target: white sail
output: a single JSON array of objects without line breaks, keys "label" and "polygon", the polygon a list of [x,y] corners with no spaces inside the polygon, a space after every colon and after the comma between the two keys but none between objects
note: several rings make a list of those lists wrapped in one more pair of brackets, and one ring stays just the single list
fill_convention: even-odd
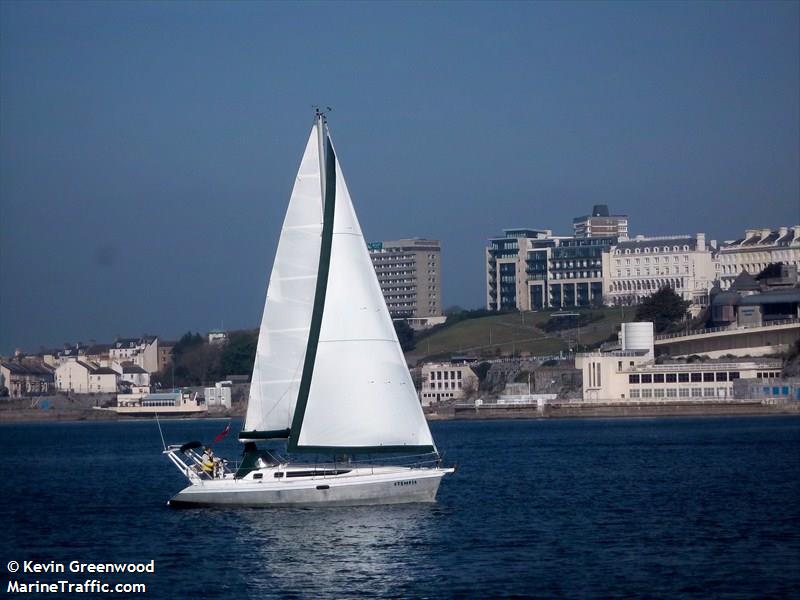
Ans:
[{"label": "white sail", "polygon": [[383,449],[407,447],[414,450],[433,449],[434,445],[387,308],[339,164],[336,159],[335,203],[329,273],[324,298],[324,309],[308,397],[298,403],[299,410],[303,410],[301,428],[293,433],[297,449],[338,449],[376,451]]},{"label": "white sail", "polygon": [[284,221],[269,283],[264,311],[260,328],[244,430],[241,437],[247,439],[247,432],[278,432],[288,430],[292,421],[307,345],[315,292],[319,262],[323,213],[317,124],[312,129],[300,166]]}]

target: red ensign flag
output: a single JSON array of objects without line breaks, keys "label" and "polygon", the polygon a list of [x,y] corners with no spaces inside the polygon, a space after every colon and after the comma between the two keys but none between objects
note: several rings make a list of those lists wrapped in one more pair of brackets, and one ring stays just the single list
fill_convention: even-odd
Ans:
[{"label": "red ensign flag", "polygon": [[218,434],[214,440],[215,444],[222,440],[229,432],[231,427],[230,422],[229,422],[221,433]]}]

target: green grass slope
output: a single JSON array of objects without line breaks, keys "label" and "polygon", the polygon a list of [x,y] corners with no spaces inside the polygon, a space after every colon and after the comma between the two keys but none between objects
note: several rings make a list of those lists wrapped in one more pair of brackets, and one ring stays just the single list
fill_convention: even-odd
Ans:
[{"label": "green grass slope", "polygon": [[604,308],[576,311],[581,313],[599,316],[599,320],[579,328],[550,332],[542,331],[541,326],[551,318],[552,312],[533,312],[500,314],[461,321],[451,326],[442,328],[428,335],[422,335],[417,338],[415,350],[407,354],[409,359],[414,362],[461,354],[490,357],[523,353],[535,355],[548,355],[570,350],[578,346],[594,346],[609,338],[621,321],[620,309]]}]

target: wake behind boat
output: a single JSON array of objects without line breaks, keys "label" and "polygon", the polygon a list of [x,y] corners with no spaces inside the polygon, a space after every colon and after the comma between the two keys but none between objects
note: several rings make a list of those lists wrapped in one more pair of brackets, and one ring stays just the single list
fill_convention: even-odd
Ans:
[{"label": "wake behind boat", "polygon": [[[287,210],[269,282],[260,331],[244,427],[238,438],[244,443],[243,461],[236,467],[198,453],[199,441],[163,450],[191,484],[169,501],[171,506],[237,505],[242,506],[339,505],[434,501],[442,477],[454,469],[443,468],[414,387],[368,252],[323,114],[317,111]],[[267,441],[285,443],[290,461],[256,446]],[[328,464],[317,462],[320,456],[337,457]],[[305,455],[313,459],[295,463],[297,455]]]}]

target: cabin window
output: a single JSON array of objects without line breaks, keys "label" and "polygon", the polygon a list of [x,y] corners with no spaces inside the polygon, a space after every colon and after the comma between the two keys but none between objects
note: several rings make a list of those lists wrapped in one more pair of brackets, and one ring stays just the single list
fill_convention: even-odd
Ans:
[{"label": "cabin window", "polygon": [[277,472],[274,474],[274,478],[282,478],[284,475],[284,473],[282,472]]},{"label": "cabin window", "polygon": [[263,478],[263,474],[261,473],[257,473],[253,475],[253,479],[261,479]]}]

